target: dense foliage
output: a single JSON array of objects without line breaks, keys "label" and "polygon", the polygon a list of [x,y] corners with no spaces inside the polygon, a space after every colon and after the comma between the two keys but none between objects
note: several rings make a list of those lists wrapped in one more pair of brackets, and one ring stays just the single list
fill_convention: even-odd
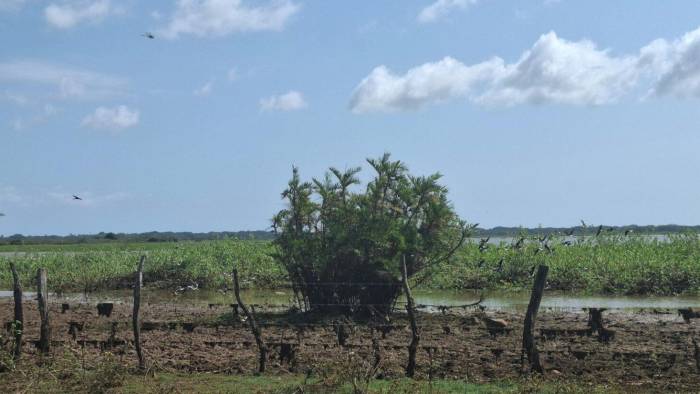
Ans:
[{"label": "dense foliage", "polygon": [[289,205],[274,217],[273,226],[279,237],[273,242],[280,248],[276,258],[284,265],[304,307],[316,310],[347,312],[388,311],[399,293],[402,261],[405,261],[409,277],[429,267],[447,260],[461,244],[467,235],[467,226],[458,218],[447,199],[447,189],[438,183],[441,175],[411,176],[403,162],[390,160],[389,153],[380,158],[367,160],[376,173],[363,192],[354,192],[351,188],[359,183],[357,175],[361,168],[353,168],[343,172],[332,167],[323,180],[314,179],[310,182],[301,182],[297,168],[282,195]]}]

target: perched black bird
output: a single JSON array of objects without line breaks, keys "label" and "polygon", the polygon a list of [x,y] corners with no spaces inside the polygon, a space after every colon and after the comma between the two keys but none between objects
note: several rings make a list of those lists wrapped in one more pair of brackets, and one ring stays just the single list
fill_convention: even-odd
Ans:
[{"label": "perched black bird", "polygon": [[631,229],[627,229],[626,231],[625,229],[624,235],[627,236],[631,233],[632,233],[632,230]]},{"label": "perched black bird", "polygon": [[595,235],[596,237],[600,235],[602,231],[603,227],[603,225],[600,225],[597,230],[597,231]]},{"label": "perched black bird", "polygon": [[149,39],[155,39],[155,37],[152,33],[148,32],[145,33],[141,35]]},{"label": "perched black bird", "polygon": [[586,228],[587,226],[584,220],[582,218],[580,221],[583,227]]},{"label": "perched black bird", "polygon": [[479,250],[480,252],[484,252],[488,247],[488,245],[487,244],[490,239],[490,235],[489,237],[481,239],[479,245]]},{"label": "perched black bird", "polygon": [[73,200],[82,200],[82,198],[76,195],[71,196],[73,197]]},{"label": "perched black bird", "polygon": [[521,236],[514,246],[515,249],[520,249],[522,246],[524,242],[525,238]]}]

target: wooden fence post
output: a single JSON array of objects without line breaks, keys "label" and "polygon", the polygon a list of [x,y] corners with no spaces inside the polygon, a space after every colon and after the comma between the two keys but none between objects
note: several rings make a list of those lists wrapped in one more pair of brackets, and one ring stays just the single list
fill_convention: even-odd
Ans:
[{"label": "wooden fence post", "polygon": [[39,349],[44,354],[48,354],[50,349],[50,336],[49,313],[47,282],[47,276],[46,269],[40,268],[37,273],[37,288],[38,304],[41,322],[40,325],[40,330]]},{"label": "wooden fence post", "polygon": [[534,325],[535,321],[541,301],[545,285],[548,272],[548,267],[544,265],[540,265],[537,271],[524,323],[523,336],[523,347],[521,355],[521,364],[523,359],[523,355],[526,355],[530,365],[530,370],[539,373],[543,373],[543,369],[539,359],[539,355],[534,338]]},{"label": "wooden fence post", "polygon": [[145,362],[141,346],[139,313],[141,289],[143,280],[143,266],[145,259],[145,255],[142,255],[139,261],[137,270],[135,275],[133,309],[132,319],[134,336],[134,343],[138,359],[139,367],[141,370],[145,369]]},{"label": "wooden fence post", "polygon": [[252,332],[255,338],[257,346],[259,350],[259,367],[258,369],[259,373],[264,373],[265,369],[265,364],[267,356],[267,347],[263,341],[259,328],[256,323],[254,314],[251,313],[241,299],[239,291],[239,285],[237,269],[234,268],[232,272],[233,276],[234,292],[238,305],[245,315],[249,323]]},{"label": "wooden fence post", "polygon": [[14,344],[13,356],[15,361],[19,360],[21,353],[23,329],[23,312],[22,297],[23,297],[21,285],[17,271],[14,262],[10,262],[10,267],[12,272],[13,280],[14,315],[13,331],[15,343]]},{"label": "wooden fence post", "polygon": [[412,339],[409,345],[409,356],[406,371],[406,376],[411,378],[415,375],[416,353],[419,345],[420,337],[416,320],[415,313],[414,302],[408,282],[408,277],[405,256],[402,257],[403,286],[407,302],[406,308],[410,322],[412,334]]}]

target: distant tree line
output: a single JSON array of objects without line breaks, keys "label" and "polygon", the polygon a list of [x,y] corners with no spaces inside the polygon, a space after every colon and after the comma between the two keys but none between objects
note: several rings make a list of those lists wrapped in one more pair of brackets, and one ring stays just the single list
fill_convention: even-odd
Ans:
[{"label": "distant tree line", "polygon": [[135,233],[125,233],[103,232],[96,234],[74,234],[62,236],[58,235],[28,236],[17,234],[5,237],[0,235],[0,245],[4,245],[11,244],[15,245],[20,244],[28,245],[35,244],[75,244],[94,243],[117,242],[168,242],[191,241],[219,240],[228,239],[253,240],[271,240],[275,238],[274,234],[268,231],[249,231],[193,233],[194,232],[155,232]]},{"label": "distant tree line", "polygon": [[[27,236],[20,234],[16,234],[9,236],[0,236],[0,245],[16,244],[70,244],[116,242],[164,242],[197,241],[230,239],[249,240],[272,240],[277,237],[273,232],[261,230],[257,231],[232,231],[199,233],[187,232],[161,232],[125,233],[101,232],[97,234]],[[580,225],[572,227],[541,227],[537,228],[515,227],[506,227],[500,226],[488,229],[478,227],[472,230],[472,236],[479,237],[505,237],[523,235],[562,235],[574,229],[574,235],[592,235],[597,232],[599,225],[590,225],[586,227]],[[693,226],[674,225],[649,225],[603,226],[604,233],[624,233],[629,230],[633,234],[669,234],[689,232],[700,233],[700,225]]]}]

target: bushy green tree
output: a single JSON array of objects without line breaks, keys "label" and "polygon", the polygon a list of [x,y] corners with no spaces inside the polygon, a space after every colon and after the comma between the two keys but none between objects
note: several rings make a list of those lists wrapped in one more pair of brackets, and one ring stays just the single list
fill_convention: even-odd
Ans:
[{"label": "bushy green tree", "polygon": [[296,293],[306,309],[343,313],[370,312],[388,313],[400,292],[401,265],[404,258],[409,277],[449,259],[467,236],[469,227],[458,218],[447,198],[447,189],[438,183],[442,175],[412,176],[401,161],[392,161],[389,154],[384,154],[382,158],[366,160],[376,173],[363,191],[356,192],[360,167],[342,171],[332,167],[322,180],[315,179],[311,182],[302,182],[297,168],[293,168],[293,175],[282,195],[289,205],[273,217],[273,227],[278,236],[275,241],[279,251],[276,257],[287,269]]}]

